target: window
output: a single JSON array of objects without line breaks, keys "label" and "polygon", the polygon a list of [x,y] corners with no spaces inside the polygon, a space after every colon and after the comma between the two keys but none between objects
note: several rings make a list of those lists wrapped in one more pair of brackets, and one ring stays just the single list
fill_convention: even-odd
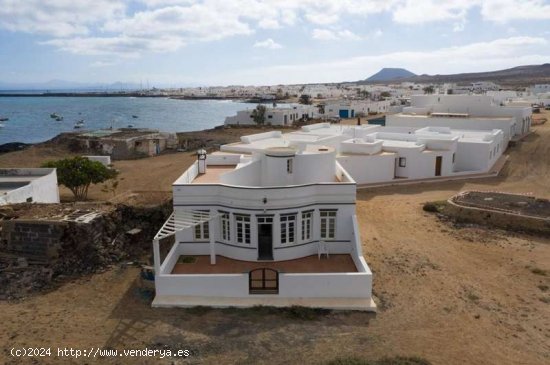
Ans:
[{"label": "window", "polygon": [[292,174],[293,170],[293,160],[291,159],[287,159],[287,172],[288,174]]},{"label": "window", "polygon": [[272,119],[274,117],[272,115],[268,115],[268,119]]},{"label": "window", "polygon": [[406,167],[406,158],[404,157],[400,157],[399,160],[399,167]]},{"label": "window", "polygon": [[301,235],[302,241],[306,241],[311,239],[312,227],[312,222],[313,214],[312,210],[307,212],[303,212],[302,214],[301,231]]},{"label": "window", "polygon": [[287,215],[281,215],[280,219],[281,231],[281,244],[291,244],[295,242],[295,232],[296,214],[289,214]]},{"label": "window", "polygon": [[[202,223],[194,226],[194,232],[195,240],[208,240],[209,238],[209,222],[207,221]],[[199,219],[204,218],[204,215],[196,214],[194,216],[195,219]],[[208,211],[199,211],[201,212],[208,213]]]},{"label": "window", "polygon": [[320,234],[321,239],[335,239],[336,213],[338,213],[334,210],[320,210],[321,228],[321,236]]},{"label": "window", "polygon": [[235,215],[237,239],[237,243],[244,244],[251,244],[250,235],[250,231],[251,227],[250,222],[250,215]]},{"label": "window", "polygon": [[230,213],[226,212],[221,212],[220,210],[221,218],[221,237],[223,241],[230,241],[231,237],[230,224]]},{"label": "window", "polygon": [[454,164],[455,163],[455,159],[456,155],[457,154],[453,153],[452,158],[452,163]]}]

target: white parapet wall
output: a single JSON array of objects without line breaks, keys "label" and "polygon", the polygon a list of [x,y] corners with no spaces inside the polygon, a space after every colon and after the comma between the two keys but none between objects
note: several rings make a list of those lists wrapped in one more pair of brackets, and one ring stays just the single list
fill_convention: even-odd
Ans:
[{"label": "white parapet wall", "polygon": [[59,203],[60,199],[58,190],[56,169],[50,168],[16,168],[12,169],[0,169],[0,205],[29,202],[46,203]]},{"label": "white parapet wall", "polygon": [[108,166],[111,165],[111,157],[109,156],[81,156],[91,161],[94,161],[102,163],[104,166]]}]

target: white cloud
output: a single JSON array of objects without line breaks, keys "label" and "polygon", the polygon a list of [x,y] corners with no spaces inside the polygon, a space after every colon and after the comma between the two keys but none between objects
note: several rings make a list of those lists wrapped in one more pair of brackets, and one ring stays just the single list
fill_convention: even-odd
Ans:
[{"label": "white cloud", "polygon": [[278,43],[276,43],[273,39],[269,38],[267,40],[261,41],[256,42],[253,46],[257,48],[265,48],[275,50],[273,49],[278,49],[282,48],[282,45]]},{"label": "white cloud", "polygon": [[142,38],[134,37],[120,36],[118,37],[113,37],[63,38],[55,39],[43,42],[41,44],[55,46],[64,51],[76,54],[85,55],[117,55],[125,57],[138,57],[142,51],[161,52],[174,51],[186,45],[180,38],[173,37],[157,38]]},{"label": "white cloud", "polygon": [[[353,40],[378,37],[378,31],[360,36],[349,30],[343,30],[348,19],[366,18],[382,13],[389,14],[395,23],[411,25],[441,22],[449,23],[449,30],[462,31],[471,12],[479,12],[482,19],[496,23],[504,23],[517,20],[550,19],[550,4],[545,0],[317,0],[136,0],[143,4],[139,11],[131,12],[126,7],[127,0],[0,0],[0,27],[11,31],[32,33],[54,37],[45,43],[73,53],[84,54],[96,54],[115,53],[138,55],[144,52],[164,52],[179,48],[188,43],[222,40],[231,37],[252,35],[259,29],[279,29],[297,25],[308,30],[307,25],[313,25],[312,37],[321,40]],[[107,45],[107,50],[101,50],[102,45]]]},{"label": "white cloud", "polygon": [[51,0],[47,1],[41,0],[0,0],[0,27],[11,31],[52,35],[58,37],[89,34],[89,27],[107,20],[119,17],[123,15],[125,8],[124,2],[120,0]]},{"label": "white cloud", "polygon": [[315,39],[324,41],[337,40],[359,40],[362,38],[349,30],[337,30],[323,29],[317,28],[312,30],[312,37]]},{"label": "white cloud", "polygon": [[90,66],[96,68],[108,67],[113,66],[117,64],[118,63],[114,61],[104,60],[99,60],[91,63]]}]

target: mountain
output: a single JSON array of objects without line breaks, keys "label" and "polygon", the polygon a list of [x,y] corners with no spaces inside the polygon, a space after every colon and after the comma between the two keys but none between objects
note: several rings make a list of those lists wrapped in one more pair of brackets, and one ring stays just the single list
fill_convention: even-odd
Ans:
[{"label": "mountain", "polygon": [[382,81],[389,81],[397,79],[406,78],[416,76],[415,74],[405,69],[401,68],[384,68],[380,70],[380,71],[366,79],[365,81],[369,82]]},{"label": "mountain", "polygon": [[[470,83],[480,81],[491,81],[501,85],[512,86],[528,86],[537,83],[550,83],[550,63],[546,63],[541,65],[526,65],[502,70],[485,72],[467,73],[440,75],[416,75],[392,80],[394,81],[403,82],[428,83],[444,83],[448,82],[453,83]],[[357,83],[374,83],[372,79],[373,75],[368,80],[360,81]]]}]

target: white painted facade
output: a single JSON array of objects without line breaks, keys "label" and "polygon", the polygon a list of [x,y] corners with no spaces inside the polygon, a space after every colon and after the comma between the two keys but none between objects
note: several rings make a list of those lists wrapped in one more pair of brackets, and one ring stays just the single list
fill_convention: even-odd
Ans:
[{"label": "white painted facade", "polygon": [[[302,105],[300,106],[288,107],[267,108],[265,115],[265,125],[282,126],[288,126],[292,125],[297,121],[310,119],[316,116],[316,107],[309,105]],[[252,116],[253,109],[247,109],[236,112],[238,114],[234,116],[226,117],[224,124],[227,125],[254,125],[256,124]]]},{"label": "white painted facade", "polygon": [[242,137],[241,142],[220,146],[223,152],[252,155],[268,148],[281,147],[292,147],[300,149],[313,144],[330,146],[337,151],[337,161],[358,184],[384,184],[402,181],[453,177],[488,173],[502,155],[508,143],[501,129],[495,129],[483,131],[450,129],[449,127],[430,127],[420,128],[398,127],[385,127],[374,125],[352,126],[333,125],[326,123],[303,126],[300,131],[283,134],[278,131]]},{"label": "white painted facade", "polygon": [[14,168],[12,169],[0,169],[0,205],[12,204],[29,202],[40,203],[60,203],[56,169],[50,168]]},{"label": "white painted facade", "polygon": [[437,127],[447,127],[455,129],[484,130],[502,129],[507,144],[509,140],[521,138],[530,132],[532,111],[530,107],[502,106],[494,103],[490,95],[436,95],[412,95],[411,100],[411,106],[403,108],[403,112],[387,116],[386,121],[386,126],[400,126],[420,128],[432,126]]},{"label": "white painted facade", "polygon": [[[189,306],[200,301],[203,305],[236,306],[264,305],[283,306],[290,305],[367,310],[373,310],[375,306],[371,298],[372,274],[362,255],[361,241],[355,215],[356,183],[336,160],[337,151],[331,146],[308,144],[299,148],[280,145],[252,152],[248,154],[220,152],[208,155],[204,161],[200,159],[173,183],[174,216],[200,211],[213,218],[208,222],[175,232],[175,242],[165,258],[160,257],[159,241],[154,241],[156,297],[153,306]],[[249,273],[199,274],[174,274],[174,268],[180,256],[210,256],[210,265],[217,265],[217,258],[222,257],[251,263],[266,262],[285,262],[319,254],[320,250],[327,251],[331,255],[349,255],[353,261],[354,268],[349,272],[278,272],[278,292],[274,294],[257,294],[249,290]],[[259,143],[265,139],[281,137],[280,131],[242,137],[244,142]]]},{"label": "white painted facade", "polygon": [[354,118],[360,116],[366,116],[370,113],[385,113],[389,111],[391,102],[390,100],[377,101],[365,100],[336,100],[334,101],[328,101],[325,103],[323,108],[324,112],[323,116],[331,118],[339,117],[344,118]]}]

